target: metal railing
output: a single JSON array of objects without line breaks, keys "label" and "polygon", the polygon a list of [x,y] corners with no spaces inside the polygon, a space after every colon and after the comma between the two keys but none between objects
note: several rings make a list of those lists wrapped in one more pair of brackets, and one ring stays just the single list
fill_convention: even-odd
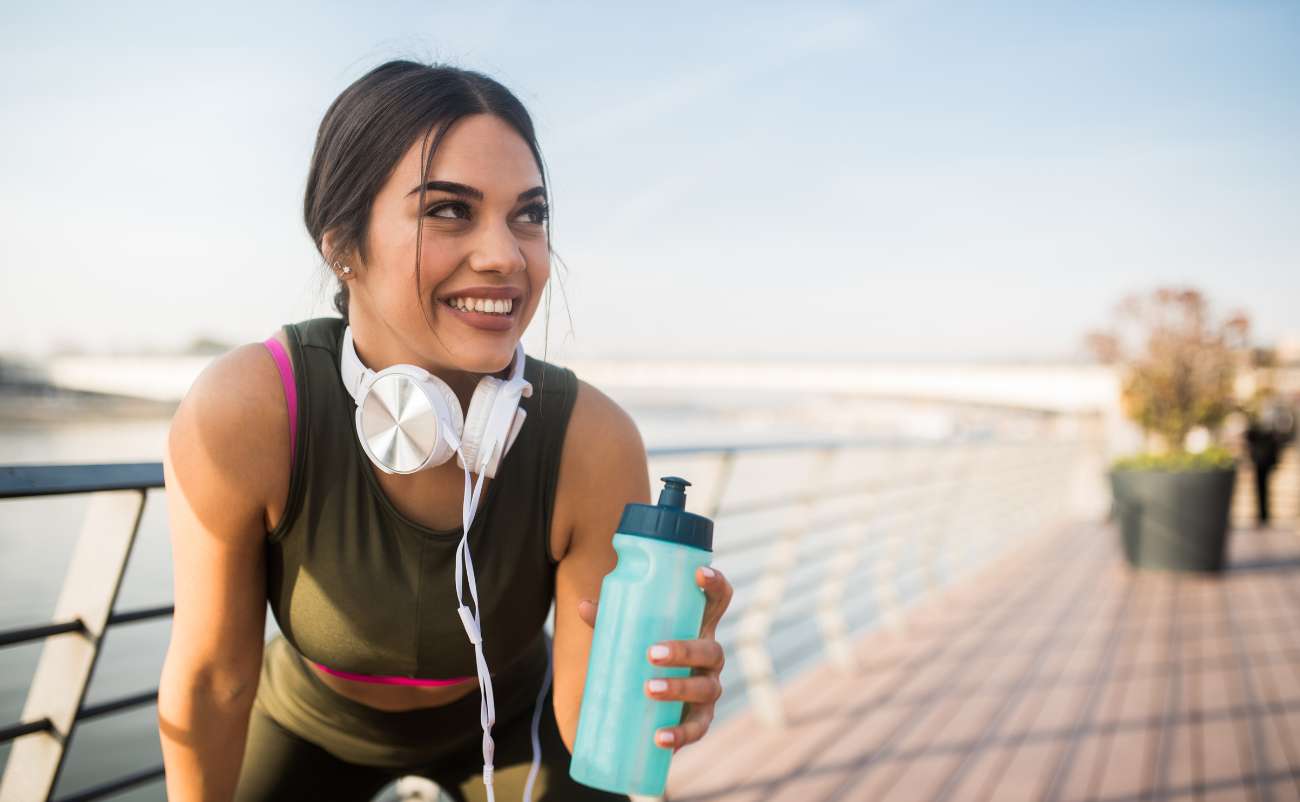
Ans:
[{"label": "metal railing", "polygon": [[[115,613],[114,607],[143,513],[148,489],[163,487],[162,464],[142,464],[53,466],[9,466],[0,468],[0,499],[80,493],[90,493],[90,502],[56,606],[53,622],[0,632],[0,648],[39,640],[44,642],[19,723],[0,727],[0,744],[14,741],[0,784],[0,802],[26,802],[49,799],[62,768],[70,741],[77,723],[156,701],[156,689],[89,706],[83,704],[108,627],[171,615],[171,605]],[[158,765],[63,798],[66,802],[101,798],[162,777],[163,769]]]},{"label": "metal railing", "polygon": [[[780,727],[785,717],[779,690],[782,680],[813,659],[827,660],[844,672],[856,670],[851,638],[870,625],[899,626],[907,603],[1017,546],[1066,512],[1073,472],[1090,469],[1096,442],[1045,437],[1021,442],[957,439],[928,443],[879,439],[650,449],[649,464],[692,479],[688,507],[715,520],[715,564],[728,575],[737,594],[716,635],[731,656],[723,677],[731,709],[747,701],[761,720]],[[143,464],[0,467],[0,499],[76,493],[91,494],[89,507],[51,622],[0,631],[0,648],[39,641],[43,646],[19,722],[0,726],[0,744],[14,742],[0,786],[0,802],[50,800],[77,724],[156,702],[156,688],[87,706],[84,699],[109,627],[170,616],[171,605],[117,612],[114,608],[149,490],[164,486],[160,463]],[[127,774],[60,798],[59,802],[100,799],[162,778],[162,765]]]}]

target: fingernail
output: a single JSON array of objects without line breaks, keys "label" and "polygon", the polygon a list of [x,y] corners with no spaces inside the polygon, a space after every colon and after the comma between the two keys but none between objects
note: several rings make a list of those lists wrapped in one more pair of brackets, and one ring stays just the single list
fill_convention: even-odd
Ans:
[{"label": "fingernail", "polygon": [[702,573],[704,574],[706,578],[712,578],[716,576],[716,572],[709,567],[706,566],[701,568]]},{"label": "fingernail", "polygon": [[667,746],[673,744],[675,740],[675,734],[670,731],[665,731],[657,734],[657,739],[660,744]]},{"label": "fingernail", "polygon": [[658,679],[654,679],[649,681],[647,685],[648,689],[651,693],[661,693],[666,691],[668,686],[667,680]]},{"label": "fingernail", "polygon": [[669,655],[670,650],[667,646],[661,645],[656,645],[651,648],[649,653],[651,659],[658,660],[666,659]]}]

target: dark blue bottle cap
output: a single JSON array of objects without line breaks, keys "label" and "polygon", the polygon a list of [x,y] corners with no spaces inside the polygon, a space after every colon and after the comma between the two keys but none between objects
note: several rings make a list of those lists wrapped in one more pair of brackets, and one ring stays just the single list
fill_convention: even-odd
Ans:
[{"label": "dark blue bottle cap", "polygon": [[712,552],[713,520],[685,511],[685,488],[692,483],[680,477],[669,476],[660,478],[666,484],[661,491],[657,505],[630,503],[626,505],[618,528],[620,533],[658,539]]}]

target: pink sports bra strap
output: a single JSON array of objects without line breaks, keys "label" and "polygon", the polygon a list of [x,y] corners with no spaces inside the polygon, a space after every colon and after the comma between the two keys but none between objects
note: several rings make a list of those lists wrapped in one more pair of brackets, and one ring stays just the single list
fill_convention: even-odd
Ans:
[{"label": "pink sports bra strap", "polygon": [[291,461],[296,449],[297,409],[297,396],[292,364],[286,351],[279,341],[273,337],[265,340],[263,344],[267,347],[276,363],[281,379],[288,410],[291,450]]}]

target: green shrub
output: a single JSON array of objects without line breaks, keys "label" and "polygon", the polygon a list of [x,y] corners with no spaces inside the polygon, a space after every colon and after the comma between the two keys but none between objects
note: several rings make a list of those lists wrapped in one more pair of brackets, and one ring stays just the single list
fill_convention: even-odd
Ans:
[{"label": "green shrub", "polygon": [[1112,465],[1112,470],[1168,471],[1190,471],[1232,468],[1236,461],[1234,455],[1224,447],[1212,446],[1199,453],[1181,451],[1161,454],[1145,453],[1127,456],[1115,460]]}]

